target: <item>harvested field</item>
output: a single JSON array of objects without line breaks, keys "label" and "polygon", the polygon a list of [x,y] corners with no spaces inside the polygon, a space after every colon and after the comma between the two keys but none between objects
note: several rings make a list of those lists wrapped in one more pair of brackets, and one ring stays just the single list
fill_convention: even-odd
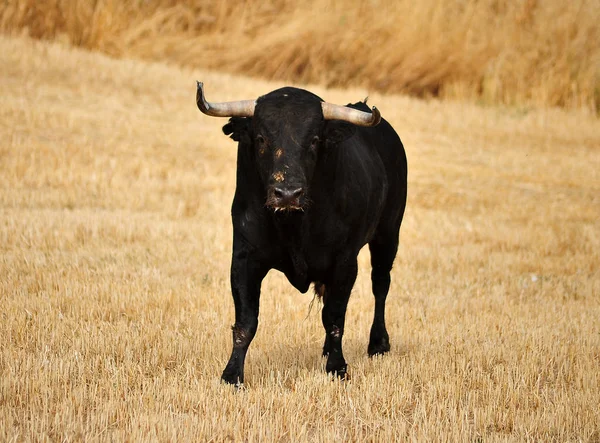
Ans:
[{"label": "harvested field", "polygon": [[[204,80],[208,99],[225,100],[256,97],[282,84],[140,61],[120,60],[54,43],[0,36],[0,440],[5,441],[211,441],[598,441],[600,434],[600,127],[599,119],[579,111],[474,106],[372,93],[370,99],[403,137],[409,160],[409,200],[386,313],[393,351],[384,358],[367,359],[366,350],[373,307],[367,249],[359,257],[361,270],[349,304],[344,348],[352,377],[349,382],[332,381],[325,374],[321,350],[323,333],[317,304],[309,311],[312,294],[298,294],[279,273],[271,272],[263,285],[260,328],[247,357],[245,390],[238,392],[218,381],[229,354],[233,307],[228,284],[231,241],[230,204],[235,184],[235,145],[219,131],[223,121],[201,115],[194,105],[195,79]],[[341,103],[362,99],[370,90],[309,88],[329,101]]]}]

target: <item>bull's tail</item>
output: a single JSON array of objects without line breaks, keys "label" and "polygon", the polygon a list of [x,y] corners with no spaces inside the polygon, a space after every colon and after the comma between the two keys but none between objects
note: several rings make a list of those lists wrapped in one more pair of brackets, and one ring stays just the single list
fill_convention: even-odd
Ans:
[{"label": "bull's tail", "polygon": [[326,291],[326,288],[323,282],[315,282],[314,285],[314,291],[316,296],[320,299],[324,299]]},{"label": "bull's tail", "polygon": [[308,318],[312,310],[315,300],[317,300],[321,303],[323,303],[326,296],[326,288],[324,284],[320,282],[315,282],[313,287],[314,291],[314,296],[309,305],[308,313],[306,318]]}]

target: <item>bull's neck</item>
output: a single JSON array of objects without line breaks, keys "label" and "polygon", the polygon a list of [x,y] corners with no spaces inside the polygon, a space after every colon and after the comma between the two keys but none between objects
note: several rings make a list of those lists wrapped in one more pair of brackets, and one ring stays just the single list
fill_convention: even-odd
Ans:
[{"label": "bull's neck", "polygon": [[305,246],[305,241],[308,237],[307,227],[308,223],[306,224],[307,212],[298,212],[279,214],[273,214],[274,223],[280,245],[285,249],[293,265],[295,275],[302,280],[307,278],[308,268],[304,252]]},{"label": "bull's neck", "polygon": [[306,234],[306,226],[307,212],[299,211],[295,211],[291,212],[281,212],[272,214],[273,221],[281,244],[289,248],[297,249],[301,247]]}]

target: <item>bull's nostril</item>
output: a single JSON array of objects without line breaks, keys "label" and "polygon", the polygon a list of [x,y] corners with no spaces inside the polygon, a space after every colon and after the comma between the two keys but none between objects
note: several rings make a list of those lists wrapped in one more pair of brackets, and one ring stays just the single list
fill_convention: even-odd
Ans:
[{"label": "bull's nostril", "polygon": [[297,204],[297,200],[304,194],[303,188],[290,189],[280,188],[273,188],[273,196],[282,204]]}]

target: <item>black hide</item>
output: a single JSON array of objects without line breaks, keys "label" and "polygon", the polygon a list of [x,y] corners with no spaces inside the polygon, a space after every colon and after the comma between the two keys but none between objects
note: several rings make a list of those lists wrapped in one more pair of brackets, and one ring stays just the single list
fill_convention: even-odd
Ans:
[{"label": "black hide", "polygon": [[[397,251],[399,231],[406,205],[407,163],[402,142],[392,127],[384,119],[377,127],[359,127],[342,121],[323,121],[321,99],[310,92],[294,88],[281,88],[258,99],[253,118],[230,118],[222,130],[238,143],[237,186],[232,207],[233,241],[231,284],[236,314],[233,329],[233,352],[221,378],[227,382],[239,385],[244,379],[244,361],[248,347],[257,330],[261,282],[270,269],[281,270],[295,288],[304,293],[315,282],[315,289],[323,298],[322,322],[326,332],[323,354],[328,356],[326,370],[344,378],[348,369],[341,350],[347,303],[357,275],[357,254],[368,242],[371,254],[373,290],[376,302],[368,349],[369,355],[386,353],[390,348],[384,315],[386,298],[390,283],[390,271]],[[348,106],[370,113],[364,102]]]}]

